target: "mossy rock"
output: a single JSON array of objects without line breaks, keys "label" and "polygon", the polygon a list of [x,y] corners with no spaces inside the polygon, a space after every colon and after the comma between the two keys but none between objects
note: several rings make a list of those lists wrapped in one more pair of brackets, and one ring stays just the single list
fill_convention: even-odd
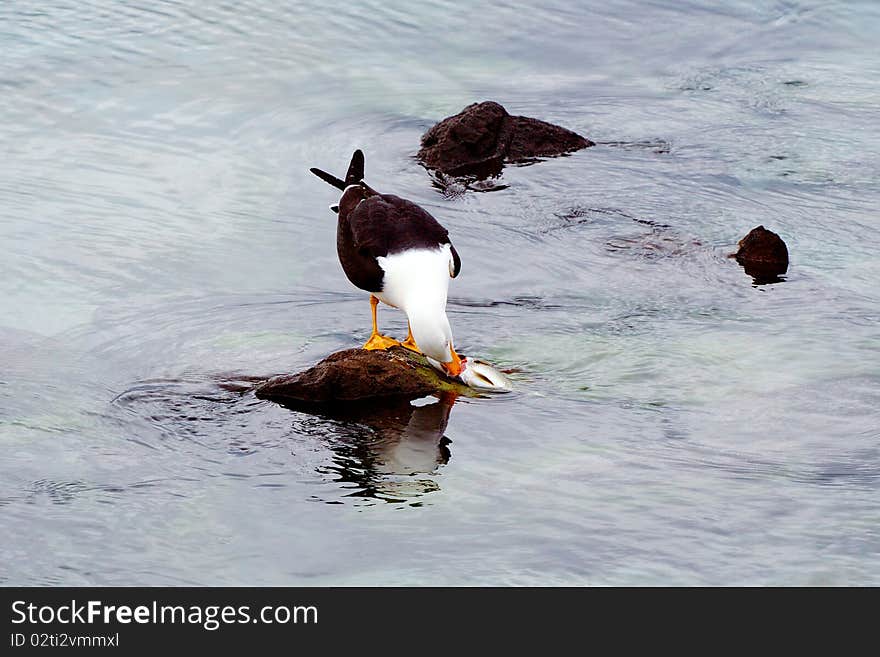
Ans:
[{"label": "mossy rock", "polygon": [[255,396],[290,406],[304,407],[382,399],[392,402],[402,399],[414,399],[430,395],[438,396],[452,394],[471,397],[479,396],[477,391],[447,377],[432,367],[424,356],[399,347],[383,351],[379,350],[368,351],[358,348],[335,352],[312,367],[297,374],[276,376],[255,387]]}]

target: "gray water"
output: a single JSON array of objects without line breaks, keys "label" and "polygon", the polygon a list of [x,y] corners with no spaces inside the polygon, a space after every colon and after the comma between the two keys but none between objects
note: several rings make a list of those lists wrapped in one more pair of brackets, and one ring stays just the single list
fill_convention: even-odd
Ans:
[{"label": "gray water", "polygon": [[[11,1],[0,3],[0,584],[441,584],[880,584],[880,122],[880,4],[859,2],[574,2],[360,3]],[[381,411],[372,419],[310,416],[255,399],[249,388],[260,377],[303,369],[335,350],[360,345],[370,333],[367,296],[347,283],[335,257],[334,190],[309,174],[310,165],[340,173],[354,148],[365,150],[370,185],[421,203],[448,228],[464,263],[447,307],[459,349],[518,372],[510,395]],[[506,168],[493,193],[438,189],[412,157],[427,127],[483,98],[575,130],[598,142],[597,147],[532,166]],[[784,236],[793,262],[781,283],[757,286],[728,255],[747,231],[760,223]],[[402,337],[407,326],[401,312],[380,310],[382,329]]]}]

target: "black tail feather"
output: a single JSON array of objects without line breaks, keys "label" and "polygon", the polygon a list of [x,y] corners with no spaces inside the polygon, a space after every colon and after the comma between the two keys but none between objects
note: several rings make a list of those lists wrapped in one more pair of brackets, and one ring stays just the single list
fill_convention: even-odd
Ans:
[{"label": "black tail feather", "polygon": [[364,175],[364,153],[359,149],[353,153],[348,169],[345,180],[340,179],[333,175],[315,167],[310,168],[310,172],[336,188],[342,190],[351,185],[356,185],[362,182]]},{"label": "black tail feather", "polygon": [[309,171],[331,185],[341,190],[345,189],[346,185],[344,181],[322,170],[312,167]]},{"label": "black tail feather", "polygon": [[350,185],[357,184],[363,180],[364,176],[364,170],[365,164],[363,152],[359,149],[353,153],[347,173],[346,172],[345,184]]},{"label": "black tail feather", "polygon": [[[349,185],[359,185],[367,191],[367,196],[372,196],[378,193],[367,185],[364,181],[364,153],[360,148],[351,155],[351,161],[348,166],[348,171],[345,175],[345,180],[338,178],[332,174],[312,166],[309,170],[325,182],[331,184],[337,189],[344,191]],[[334,210],[334,206],[330,206],[331,211],[338,212],[338,208]]]}]

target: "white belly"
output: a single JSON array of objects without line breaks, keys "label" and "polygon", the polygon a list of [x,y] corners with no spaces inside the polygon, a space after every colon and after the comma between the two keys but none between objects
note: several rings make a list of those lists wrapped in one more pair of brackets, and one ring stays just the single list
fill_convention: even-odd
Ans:
[{"label": "white belly", "polygon": [[414,249],[377,258],[378,263],[384,272],[382,291],[374,294],[382,303],[405,310],[409,308],[426,305],[445,307],[453,263],[450,246],[448,244],[436,249]]}]

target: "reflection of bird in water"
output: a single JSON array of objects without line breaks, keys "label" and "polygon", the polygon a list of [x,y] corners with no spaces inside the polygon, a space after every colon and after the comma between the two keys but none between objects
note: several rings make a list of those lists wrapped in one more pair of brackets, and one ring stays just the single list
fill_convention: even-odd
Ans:
[{"label": "reflection of bird in water", "polygon": [[445,465],[451,456],[448,446],[451,442],[444,434],[448,421],[454,397],[446,401],[441,400],[433,401],[417,406],[410,405],[409,419],[406,424],[391,422],[378,427],[371,421],[379,435],[378,445],[373,444],[375,469],[377,473],[395,475],[413,475],[422,473],[429,474],[434,472],[439,465]]},{"label": "reflection of bird in water", "polygon": [[[386,349],[398,344],[434,359],[451,377],[459,376],[463,363],[454,349],[452,333],[445,309],[450,278],[457,277],[461,266],[459,257],[448,236],[448,231],[420,206],[394,195],[378,193],[364,183],[364,155],[357,149],[352,157],[345,181],[314,167],[310,171],[343,192],[340,201],[331,208],[338,213],[337,238],[337,253],[345,274],[354,285],[370,293],[372,316],[372,333],[364,349]],[[378,332],[376,310],[379,301],[405,311],[409,324],[409,332],[405,341],[401,343]]]},{"label": "reflection of bird in water", "polygon": [[451,442],[444,434],[456,397],[455,393],[445,393],[438,399],[431,397],[413,402],[406,399],[391,403],[384,401],[381,405],[348,403],[323,409],[320,415],[340,422],[329,431],[329,445],[334,453],[332,472],[338,476],[337,482],[357,487],[349,496],[383,499],[387,501],[398,501],[439,489],[435,480],[428,475],[434,474],[439,466],[447,463],[451,455],[448,446]]}]

